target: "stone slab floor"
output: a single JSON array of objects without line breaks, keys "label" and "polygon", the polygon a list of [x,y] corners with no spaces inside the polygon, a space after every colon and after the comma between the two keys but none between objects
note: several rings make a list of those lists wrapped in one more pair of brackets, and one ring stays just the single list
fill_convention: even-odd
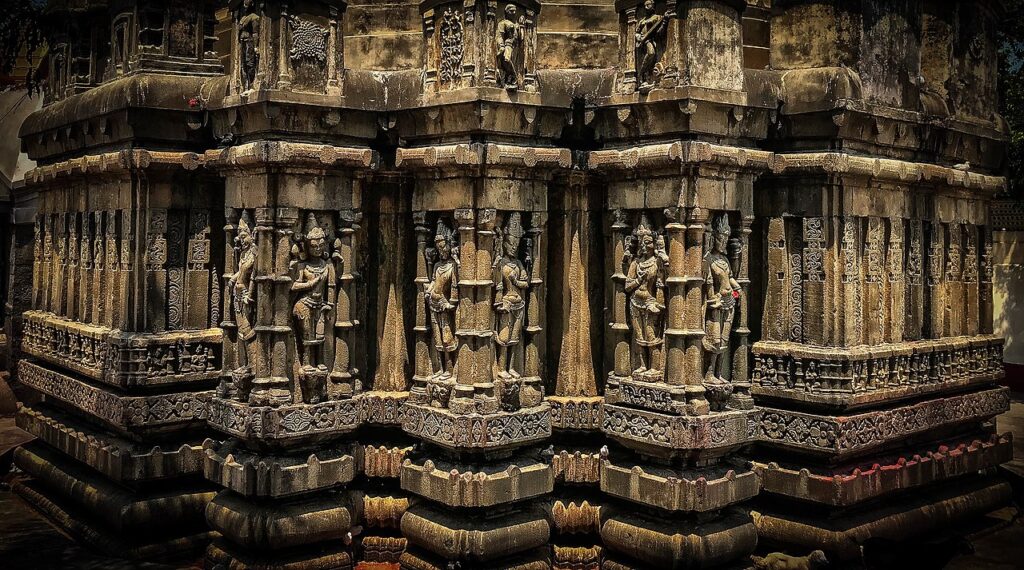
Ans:
[{"label": "stone slab floor", "polygon": [[[101,555],[77,544],[50,524],[10,490],[10,481],[18,473],[8,473],[12,449],[26,440],[27,434],[15,427],[13,418],[0,416],[0,474],[0,525],[0,568],[7,570],[34,569],[106,569],[113,570],[128,569],[161,570],[200,566],[150,564],[116,559]],[[1024,520],[1016,507],[1009,507],[989,514],[984,520],[956,528],[937,536],[931,536],[914,545],[897,545],[875,544],[867,552],[863,566],[873,569],[898,568],[965,570],[1005,570],[1021,568],[1024,560]],[[1017,393],[1009,411],[998,419],[999,432],[1013,431],[1016,461],[1004,467],[1007,476],[1014,480],[1018,504],[1024,504],[1024,393]]]}]

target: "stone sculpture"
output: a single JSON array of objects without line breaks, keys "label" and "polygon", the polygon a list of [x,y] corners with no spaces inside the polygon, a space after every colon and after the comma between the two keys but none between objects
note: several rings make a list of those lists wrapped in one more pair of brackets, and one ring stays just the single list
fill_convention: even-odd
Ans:
[{"label": "stone sculpture", "polygon": [[636,78],[641,92],[648,92],[654,85],[656,68],[660,51],[663,47],[662,43],[667,24],[665,16],[656,12],[655,0],[644,0],[644,17],[637,21],[635,34],[636,50]]},{"label": "stone sculpture", "polygon": [[526,254],[526,264],[520,258],[520,245],[525,234],[519,212],[512,212],[509,217],[504,229],[499,229],[496,236],[497,252],[495,256],[494,275],[495,288],[494,301],[496,316],[495,343],[497,347],[497,370],[500,375],[517,377],[521,375],[512,359],[512,352],[521,342],[525,316],[526,298],[530,286],[528,266],[530,262],[529,253],[530,245],[528,240],[525,246]]},{"label": "stone sculpture", "polygon": [[260,36],[261,14],[254,4],[256,0],[243,0],[242,7],[238,21],[239,36],[238,40],[242,85],[243,89],[249,89],[253,87],[259,69],[260,47]]},{"label": "stone sculpture", "polygon": [[434,248],[428,252],[428,263],[432,263],[431,277],[426,286],[424,297],[429,310],[433,344],[439,368],[435,374],[440,377],[449,378],[454,374],[455,354],[458,347],[456,332],[455,311],[459,302],[459,250],[454,233],[444,222],[439,220],[434,240]]},{"label": "stone sculpture", "polygon": [[723,214],[715,219],[712,232],[711,249],[704,259],[705,307],[705,333],[703,344],[706,354],[706,372],[703,383],[709,394],[709,399],[720,407],[733,390],[723,372],[724,356],[729,347],[730,337],[737,303],[741,301],[741,288],[733,275],[732,263],[726,255],[726,249],[732,233],[727,216]]},{"label": "stone sculpture", "polygon": [[235,252],[237,271],[227,279],[227,299],[230,304],[228,314],[232,315],[236,326],[237,342],[235,349],[238,356],[238,368],[231,371],[232,385],[229,392],[231,397],[244,401],[248,399],[254,376],[253,367],[258,357],[254,351],[255,332],[253,328],[255,321],[255,287],[256,243],[249,212],[244,212],[239,220],[235,244]]},{"label": "stone sculpture", "polygon": [[325,397],[328,370],[325,361],[324,347],[333,324],[332,314],[337,280],[333,260],[329,260],[330,255],[327,246],[325,233],[318,223],[314,214],[310,212],[304,233],[298,236],[299,241],[292,250],[295,277],[290,290],[296,297],[292,312],[293,325],[298,356],[299,374],[304,402],[315,404]]},{"label": "stone sculpture", "polygon": [[504,17],[497,25],[495,39],[497,57],[498,85],[507,89],[514,90],[521,86],[525,43],[525,16],[519,15],[515,4],[510,3],[505,6]]},{"label": "stone sculpture", "polygon": [[663,236],[654,232],[645,214],[640,220],[631,237],[631,244],[627,251],[629,255],[625,286],[630,302],[629,308],[633,339],[639,360],[634,375],[656,379],[660,377],[663,365],[662,348],[664,341],[664,313],[666,309],[664,291],[668,257]]}]

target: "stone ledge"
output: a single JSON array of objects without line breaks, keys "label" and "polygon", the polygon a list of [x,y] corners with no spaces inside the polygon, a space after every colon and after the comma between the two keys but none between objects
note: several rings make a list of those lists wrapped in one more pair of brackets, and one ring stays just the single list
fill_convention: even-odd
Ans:
[{"label": "stone ledge", "polygon": [[549,493],[553,490],[553,473],[550,465],[533,459],[521,458],[506,465],[482,466],[477,469],[448,461],[428,459],[420,463],[407,458],[402,465],[401,484],[402,489],[450,507],[485,507],[511,503]]},{"label": "stone ledge", "polygon": [[[483,562],[475,562],[470,566],[462,565],[463,568],[472,568],[476,570],[552,570],[548,548],[537,548],[523,554],[495,561]],[[413,546],[408,548],[400,557],[400,568],[404,570],[449,570],[454,567],[449,560],[432,554],[422,549]]]},{"label": "stone ledge", "polygon": [[95,550],[117,558],[133,560],[174,559],[190,559],[201,552],[217,534],[204,529],[190,535],[165,537],[147,535],[136,541],[126,540],[124,533],[111,531],[100,526],[92,524],[81,510],[59,504],[47,497],[35,481],[15,481],[12,485],[12,490],[59,529],[75,539]]},{"label": "stone ledge", "polygon": [[358,400],[354,399],[335,400],[317,404],[291,404],[278,407],[252,406],[246,403],[215,397],[209,403],[209,425],[219,431],[241,439],[281,445],[326,440],[352,432],[359,426],[360,408]]},{"label": "stone ledge", "polygon": [[361,446],[354,446],[350,448],[318,449],[304,458],[298,457],[260,455],[228,443],[223,444],[209,439],[202,445],[205,452],[204,472],[207,479],[244,496],[279,498],[316,490],[321,490],[349,483],[355,478],[361,465]]},{"label": "stone ledge", "polygon": [[775,446],[802,453],[826,457],[832,460],[840,460],[893,444],[899,441],[937,428],[987,420],[1009,409],[1009,390],[1005,388],[995,388],[983,391],[923,401],[894,408],[866,412],[849,416],[827,416],[762,407],[758,412],[759,441],[769,446]]},{"label": "stone ledge", "polygon": [[886,459],[886,464],[873,463],[849,470],[819,473],[804,469],[783,467],[776,463],[753,463],[761,479],[763,491],[806,501],[838,507],[850,506],[870,499],[989,469],[1011,460],[1013,456],[1012,436],[1008,433],[1001,436],[992,435],[986,442],[978,439],[949,446],[941,446],[925,453]]},{"label": "stone ledge", "polygon": [[401,468],[406,455],[412,449],[411,445],[407,447],[366,445],[363,449],[363,472],[365,476],[372,478],[400,478]]},{"label": "stone ledge", "polygon": [[207,417],[207,405],[213,395],[212,391],[177,393],[143,396],[123,396],[102,388],[96,387],[77,379],[24,360],[19,363],[19,380],[25,385],[81,411],[121,432],[126,433],[182,430],[203,425]]},{"label": "stone ledge", "polygon": [[401,409],[408,398],[410,392],[392,392],[370,391],[356,396],[360,403],[360,418],[363,423],[389,425],[401,425]]},{"label": "stone ledge", "polygon": [[302,551],[296,552],[272,553],[235,552],[235,548],[222,539],[218,539],[208,546],[205,557],[205,568],[227,568],[237,570],[353,570],[352,557],[345,546],[321,547],[308,552]]},{"label": "stone ledge", "polygon": [[548,396],[543,400],[551,406],[551,421],[553,429],[572,430],[585,430],[596,431],[600,430],[602,409],[604,398],[600,396],[587,397],[581,396],[574,397]]},{"label": "stone ledge", "polygon": [[823,518],[776,512],[752,513],[759,535],[763,540],[795,546],[806,550],[823,549],[831,560],[856,560],[861,558],[861,546],[870,539],[882,539],[893,542],[899,542],[944,527],[958,520],[980,515],[1008,504],[1012,496],[1012,489],[1008,483],[987,478],[967,483],[951,483],[935,490],[910,498],[881,505],[874,509],[844,516]]},{"label": "stone ledge", "polygon": [[159,445],[144,445],[122,439],[99,431],[66,414],[44,407],[33,408],[21,406],[16,417],[17,426],[64,454],[92,468],[115,481],[133,482],[176,477],[202,472],[201,452],[203,448],[199,444],[183,443],[177,448],[164,449]]},{"label": "stone ledge", "polygon": [[848,348],[818,347],[786,342],[763,341],[753,345],[754,363],[752,378],[752,394],[764,401],[790,403],[813,408],[845,411],[932,394],[950,393],[997,381],[1003,377],[1002,359],[1003,339],[993,335],[968,336]]},{"label": "stone ledge", "polygon": [[403,430],[410,435],[449,449],[476,449],[485,450],[516,447],[544,440],[551,435],[550,406],[545,403],[533,408],[526,408],[513,412],[500,412],[485,415],[479,414],[458,415],[449,410],[418,404],[407,403],[403,409]]},{"label": "stone ledge", "polygon": [[550,527],[545,513],[537,507],[508,511],[501,516],[492,517],[474,516],[456,512],[438,510],[422,503],[409,508],[401,521],[401,533],[412,543],[447,560],[459,560],[470,563],[470,567],[480,567],[480,563],[486,563],[545,545],[550,538]]},{"label": "stone ledge", "polygon": [[162,533],[173,533],[190,530],[197,531],[203,528],[204,510],[216,493],[202,488],[186,488],[160,491],[150,494],[138,493],[116,484],[46,448],[40,444],[34,443],[15,450],[15,464],[52,494],[90,513],[90,518],[99,522],[108,529],[126,535],[140,536]]},{"label": "stone ledge", "polygon": [[729,463],[711,468],[692,470],[680,470],[654,465],[636,465],[629,467],[616,465],[608,459],[601,462],[601,489],[604,493],[637,503],[654,506],[668,511],[691,512],[710,512],[747,500],[757,495],[760,489],[759,477],[750,464]]},{"label": "stone ledge", "polygon": [[285,502],[253,503],[230,491],[222,491],[212,500],[206,510],[207,523],[232,543],[249,549],[260,550],[277,550],[329,541],[344,540],[352,524],[353,515],[350,507],[339,494],[327,492],[306,498]]},{"label": "stone ledge", "polygon": [[669,518],[656,519],[652,517],[624,513],[611,515],[602,525],[601,540],[606,548],[643,563],[649,568],[702,568],[720,565],[745,557],[754,552],[759,537],[749,514],[731,509],[718,519],[701,523]]},{"label": "stone ledge", "polygon": [[340,147],[329,145],[282,141],[259,141],[225,148],[206,151],[201,160],[205,166],[223,168],[262,167],[272,165],[303,166],[317,168],[361,168],[376,169],[379,162],[378,152],[368,148]]},{"label": "stone ledge", "polygon": [[600,482],[600,466],[601,460],[599,452],[590,452],[579,450],[570,451],[566,448],[556,452],[551,461],[552,471],[556,480],[563,483],[582,484],[594,484]]},{"label": "stone ledge", "polygon": [[755,170],[770,170],[775,167],[776,155],[771,152],[753,149],[719,145],[700,141],[678,141],[678,142],[641,146],[629,148],[592,151],[588,153],[588,170],[609,171],[678,167],[685,164],[710,164]]},{"label": "stone ledge", "polygon": [[24,352],[49,363],[111,386],[124,389],[163,387],[213,383],[221,374],[220,360],[222,333],[220,329],[152,334],[138,333],[126,333],[67,319],[48,312],[28,311],[25,315],[22,348]]},{"label": "stone ledge", "polygon": [[652,455],[672,457],[690,456],[708,458],[718,456],[751,442],[756,431],[755,411],[726,411],[697,416],[680,416],[607,404],[604,407],[604,420],[602,428],[604,433],[630,448]]}]

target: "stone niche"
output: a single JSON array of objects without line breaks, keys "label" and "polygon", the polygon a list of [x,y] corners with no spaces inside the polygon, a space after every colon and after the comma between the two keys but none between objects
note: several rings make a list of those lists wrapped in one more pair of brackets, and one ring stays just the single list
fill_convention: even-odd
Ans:
[{"label": "stone niche", "polygon": [[343,87],[345,63],[342,36],[343,18],[347,3],[342,0],[303,0],[298,2],[270,0],[232,0],[229,4],[232,20],[232,40],[230,94],[246,94],[252,91],[284,91],[299,94],[311,94],[339,97]]},{"label": "stone niche", "polygon": [[420,3],[426,45],[424,67],[424,92],[427,97],[464,88],[483,87],[502,89],[512,92],[534,92],[538,91],[536,53],[536,27],[541,4],[536,0],[521,0],[509,1],[479,0],[463,1],[425,0]]},{"label": "stone niche", "polygon": [[742,0],[730,1],[722,0],[700,1],[676,0],[616,0],[615,7],[619,14],[619,72],[617,76],[616,93],[624,95],[638,93],[644,96],[657,89],[674,89],[686,86],[725,91],[743,91],[743,55],[741,15],[747,4]]}]

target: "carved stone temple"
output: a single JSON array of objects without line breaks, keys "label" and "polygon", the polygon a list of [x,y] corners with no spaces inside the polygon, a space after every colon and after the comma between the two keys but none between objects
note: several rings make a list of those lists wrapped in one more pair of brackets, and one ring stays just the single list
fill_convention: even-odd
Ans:
[{"label": "carved stone temple", "polygon": [[1004,8],[997,0],[421,0],[52,0],[45,15],[50,54],[44,104],[21,127],[22,146],[37,165],[13,200],[34,209],[34,226],[15,226],[11,259],[8,328],[16,381],[38,396],[18,410],[17,424],[37,438],[17,451],[18,493],[73,536],[107,551],[135,559],[201,559],[209,569],[454,568],[613,570],[744,565],[755,551],[823,552],[833,561],[856,559],[869,539],[902,541],[1002,507],[1012,491],[993,469],[1012,458],[1012,443],[991,421],[1010,406],[1002,379],[1002,339],[993,336],[991,197],[999,190],[1007,127],[997,111],[995,30]]}]

